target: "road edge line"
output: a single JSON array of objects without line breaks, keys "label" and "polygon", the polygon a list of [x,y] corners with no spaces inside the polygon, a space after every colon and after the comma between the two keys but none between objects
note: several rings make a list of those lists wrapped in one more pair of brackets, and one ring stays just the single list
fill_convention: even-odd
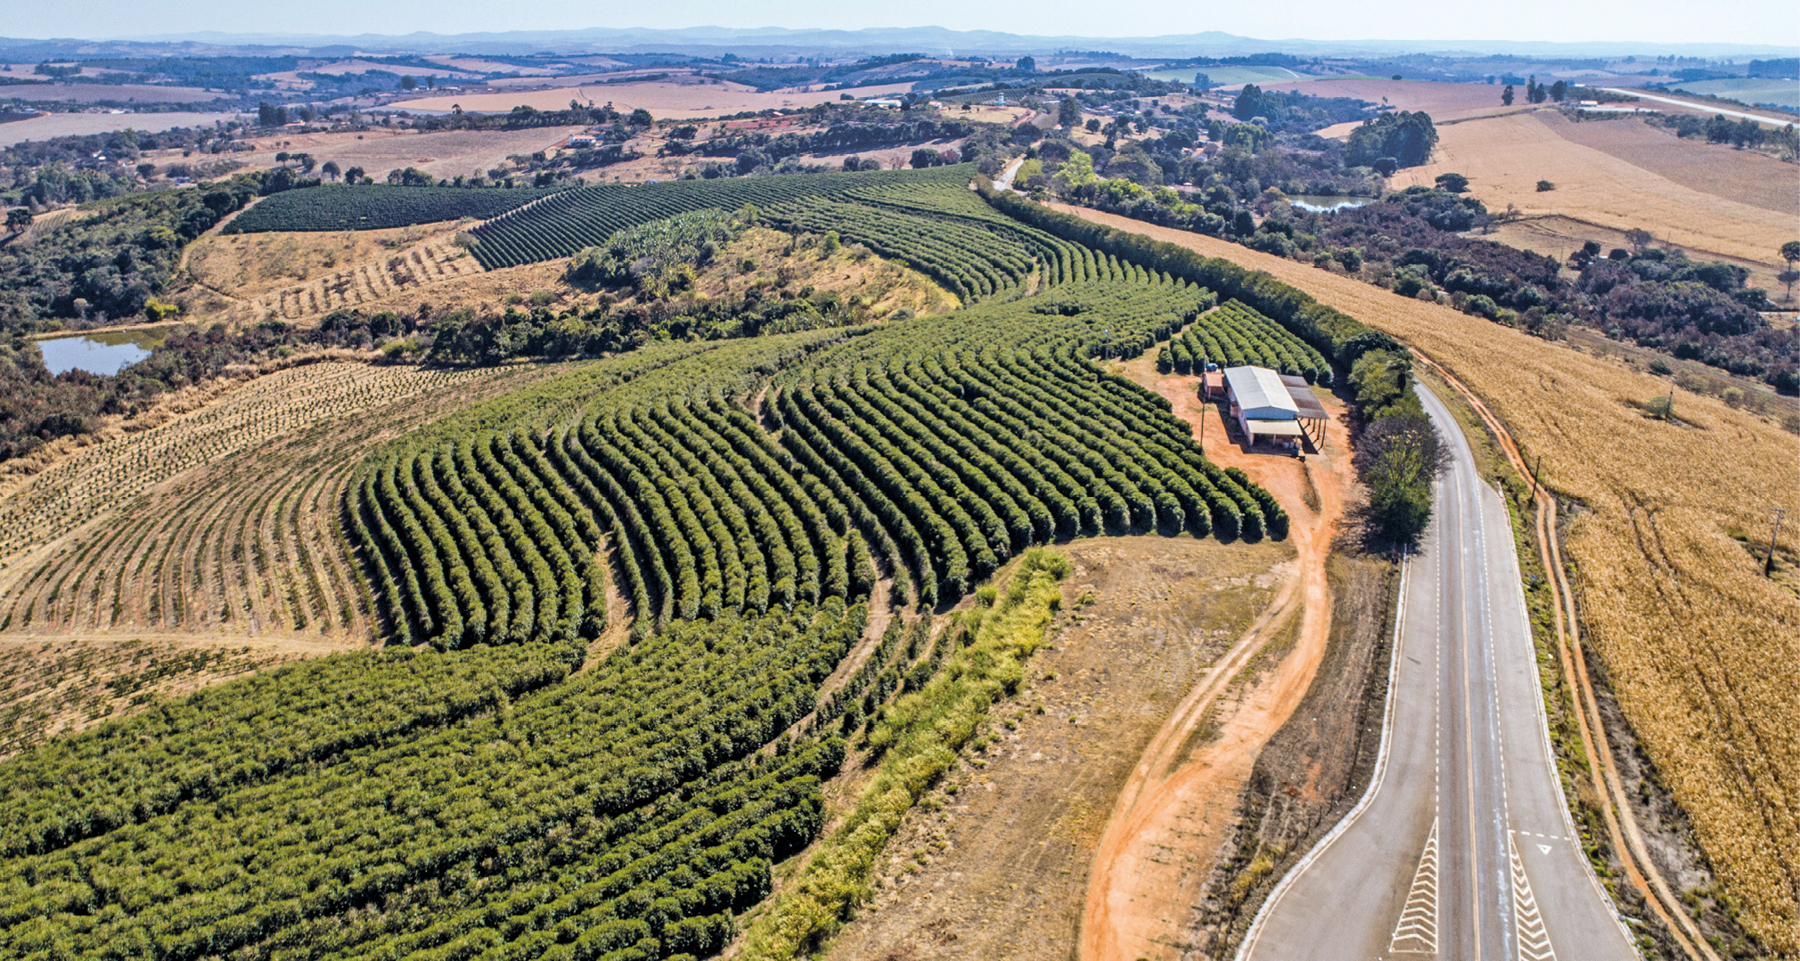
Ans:
[{"label": "road edge line", "polygon": [[1395,686],[1402,628],[1406,611],[1406,589],[1409,577],[1412,555],[1403,548],[1400,579],[1385,701],[1382,733],[1374,776],[1357,805],[1288,872],[1260,907],[1234,957],[1235,961],[1247,961],[1259,940],[1262,928],[1275,906],[1304,872],[1340,837],[1357,822],[1379,792],[1384,782],[1389,759],[1393,718],[1395,707]]}]

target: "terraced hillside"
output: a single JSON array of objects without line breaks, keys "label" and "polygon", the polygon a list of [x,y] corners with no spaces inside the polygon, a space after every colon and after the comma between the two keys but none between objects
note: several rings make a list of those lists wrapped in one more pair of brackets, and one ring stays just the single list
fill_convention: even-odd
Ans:
[{"label": "terraced hillside", "polygon": [[[415,377],[520,378],[454,413],[397,403],[308,420],[290,449],[175,477],[94,534],[34,567],[11,603],[18,616],[57,630],[152,588],[184,600],[229,598],[246,619],[332,618],[336,602],[231,579],[261,575],[273,532],[340,506],[340,598],[366,576],[374,631],[389,645],[279,669],[28,751],[0,770],[0,956],[160,957],[690,959],[717,954],[773,885],[772,865],[810,844],[827,820],[822,784],[843,764],[848,740],[940,771],[990,705],[1018,687],[1018,662],[1044,641],[1068,563],[1033,546],[1067,538],[1133,533],[1240,541],[1285,537],[1287,518],[1268,493],[1208,461],[1160,397],[1104,372],[1096,358],[1140,353],[1183,333],[1217,298],[1196,284],[1000,217],[955,183],[939,196],[858,197],[912,204],[924,229],[975,223],[1026,253],[1023,263],[996,246],[905,244],[906,256],[1009,282],[972,292],[981,303],[944,316],[713,341],[667,342],[584,363]],[[934,634],[931,619],[1022,555],[1013,580],[980,601],[986,613]],[[593,656],[586,640],[629,620],[633,643]],[[318,528],[299,567],[311,571],[335,544]],[[952,724],[920,701],[933,691],[961,705]],[[168,549],[138,549],[164,526],[180,536]],[[1261,350],[1284,342],[1269,328],[1242,333]]]}]

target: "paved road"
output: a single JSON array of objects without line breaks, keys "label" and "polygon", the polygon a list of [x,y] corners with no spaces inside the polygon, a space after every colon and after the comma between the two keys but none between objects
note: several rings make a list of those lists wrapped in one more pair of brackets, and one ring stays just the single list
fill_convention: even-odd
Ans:
[{"label": "paved road", "polygon": [[1768,115],[1751,113],[1717,107],[1708,103],[1653,95],[1636,89],[1600,88],[1611,92],[1631,96],[1650,101],[1680,106],[1709,113],[1723,114],[1728,117],[1744,118],[1777,126],[1782,126],[1794,123],[1794,118],[1783,119]]},{"label": "paved road", "polygon": [[1442,403],[1421,386],[1421,401],[1454,452],[1453,466],[1437,484],[1435,519],[1405,572],[1383,756],[1375,785],[1356,810],[1302,862],[1269,899],[1238,956],[1245,961],[1392,961],[1433,957],[1458,961],[1628,961],[1639,957],[1582,856],[1554,773],[1508,517],[1498,494],[1481,480],[1466,442]]}]

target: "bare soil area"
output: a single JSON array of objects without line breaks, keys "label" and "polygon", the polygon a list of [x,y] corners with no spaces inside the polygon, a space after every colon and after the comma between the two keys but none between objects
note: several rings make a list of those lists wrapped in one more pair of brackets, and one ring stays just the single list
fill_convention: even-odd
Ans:
[{"label": "bare soil area", "polygon": [[[1437,123],[1531,109],[1521,101],[1510,107],[1501,102],[1502,87],[1497,85],[1367,78],[1342,78],[1269,83],[1263,89],[1286,92],[1297,91],[1320,97],[1350,97],[1409,111],[1426,111]],[[1341,133],[1334,127],[1320,132],[1322,136],[1347,136],[1347,128]]]},{"label": "bare soil area", "polygon": [[878,871],[875,894],[827,952],[832,959],[883,961],[942,959],[1041,959],[1074,956],[1094,852],[1113,802],[1171,711],[1265,613],[1274,594],[1293,579],[1293,551],[1284,544],[1226,545],[1212,540],[1142,536],[1077,541],[1065,547],[1073,563],[1060,631],[1031,659],[1024,691],[995,713],[985,750],[970,751],[952,774],[908,815]]},{"label": "bare soil area", "polygon": [[[1563,137],[1558,131],[1571,125],[1551,110],[1444,126],[1431,163],[1402,170],[1391,179],[1392,186],[1431,185],[1440,173],[1459,172],[1470,178],[1470,193],[1495,211],[1513,207],[1527,216],[1555,215],[1614,230],[1647,229],[1660,241],[1708,253],[1759,262],[1772,267],[1780,266],[1779,247],[1796,236],[1795,215],[1698,189],[1594,147]],[[1721,177],[1729,181],[1754,175],[1732,171],[1762,169],[1756,158],[1744,157],[1739,167],[1721,162]],[[1555,190],[1538,191],[1539,180],[1554,182]],[[1789,167],[1790,195],[1793,176]]]}]

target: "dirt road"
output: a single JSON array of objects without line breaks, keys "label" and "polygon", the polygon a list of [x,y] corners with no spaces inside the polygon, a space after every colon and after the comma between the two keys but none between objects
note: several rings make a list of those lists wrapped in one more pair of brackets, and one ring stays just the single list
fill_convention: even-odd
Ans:
[{"label": "dirt road", "polygon": [[[1311,683],[1326,650],[1330,631],[1332,598],[1325,563],[1354,480],[1342,404],[1322,397],[1332,414],[1324,450],[1302,460],[1246,452],[1228,440],[1218,409],[1197,399],[1197,377],[1158,375],[1151,354],[1119,367],[1119,373],[1164,395],[1200,439],[1204,428],[1206,455],[1220,465],[1239,467],[1273,494],[1291,516],[1290,545],[1298,552],[1294,575],[1281,586],[1270,606],[1176,707],[1145,751],[1120,794],[1095,854],[1081,930],[1080,957],[1089,961],[1173,960],[1180,952],[1175,939],[1198,897],[1260,749],[1290,716]],[[1294,617],[1300,618],[1289,650],[1275,652],[1280,662],[1258,676],[1265,644],[1287,634]]]}]

